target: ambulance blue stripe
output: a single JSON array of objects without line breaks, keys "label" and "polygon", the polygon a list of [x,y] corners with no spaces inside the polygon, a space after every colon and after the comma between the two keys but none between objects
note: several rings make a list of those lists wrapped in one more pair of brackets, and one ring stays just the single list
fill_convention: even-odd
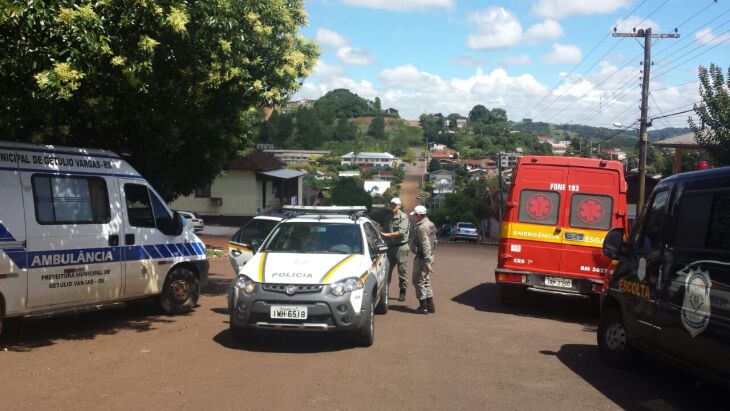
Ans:
[{"label": "ambulance blue stripe", "polygon": [[15,147],[4,146],[0,146],[0,149],[11,150],[18,152],[29,152],[46,153],[63,154],[75,156],[86,157],[90,157],[105,158],[121,160],[121,158],[117,155],[104,154],[86,153],[82,153],[71,151],[59,150],[46,148],[42,149],[35,148]]},{"label": "ambulance blue stripe", "polygon": [[184,248],[187,255],[189,256],[193,256],[197,255],[195,251],[195,249],[194,251],[189,243],[182,243],[182,247]]},{"label": "ambulance blue stripe", "polygon": [[56,267],[85,265],[126,261],[136,261],[184,256],[194,256],[204,255],[204,247],[199,243],[192,243],[186,244],[181,243],[177,244],[160,244],[156,246],[138,246],[95,248],[27,252],[22,248],[17,248],[2,250],[13,262],[19,269]]},{"label": "ambulance blue stripe", "polygon": [[157,250],[162,256],[162,258],[171,258],[172,254],[167,247],[163,244],[159,244],[154,246]]},{"label": "ambulance blue stripe", "polygon": [[163,257],[156,248],[152,245],[146,245],[148,246],[144,246],[145,250],[149,256],[153,259],[158,259],[163,258]]},{"label": "ambulance blue stripe", "polygon": [[134,261],[145,260],[149,259],[142,246],[130,246],[126,247],[125,246],[124,261]]},{"label": "ambulance blue stripe", "polygon": [[0,241],[15,241],[15,239],[2,223],[0,223]]},{"label": "ambulance blue stripe", "polygon": [[27,266],[26,253],[25,249],[19,248],[17,249],[9,249],[3,250],[13,262],[19,269],[25,269]]},{"label": "ambulance blue stripe", "polygon": [[11,171],[15,171],[28,172],[48,174],[55,175],[72,175],[95,176],[111,176],[123,178],[135,178],[139,179],[142,177],[137,174],[129,174],[107,173],[90,172],[72,171],[60,171],[40,169],[17,168],[1,167],[0,166],[0,170]]}]

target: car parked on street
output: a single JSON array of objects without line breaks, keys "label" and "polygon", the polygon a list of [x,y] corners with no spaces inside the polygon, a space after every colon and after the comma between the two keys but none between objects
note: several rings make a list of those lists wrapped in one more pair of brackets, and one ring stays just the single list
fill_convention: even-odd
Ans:
[{"label": "car parked on street", "polygon": [[245,223],[231,238],[229,242],[229,259],[235,274],[238,274],[240,268],[248,262],[261,244],[278,223],[284,218],[280,216],[265,216],[257,216]]},{"label": "car parked on street", "polygon": [[179,214],[184,218],[187,223],[191,224],[194,232],[198,232],[203,231],[204,227],[204,220],[196,214],[192,212],[178,211]]},{"label": "car parked on street", "polygon": [[365,216],[366,207],[284,207],[296,214],[278,224],[249,262],[243,266],[229,288],[228,303],[230,314],[230,329],[235,339],[240,341],[249,339],[255,329],[330,331],[342,331],[350,333],[359,346],[371,346],[374,340],[374,313],[385,314],[388,310],[388,298],[387,275],[389,264],[385,256],[387,248],[375,223]]},{"label": "car parked on street", "polygon": [[459,222],[454,225],[449,234],[451,241],[460,240],[472,241],[477,242],[478,240],[478,236],[477,227],[473,223],[465,222]]}]

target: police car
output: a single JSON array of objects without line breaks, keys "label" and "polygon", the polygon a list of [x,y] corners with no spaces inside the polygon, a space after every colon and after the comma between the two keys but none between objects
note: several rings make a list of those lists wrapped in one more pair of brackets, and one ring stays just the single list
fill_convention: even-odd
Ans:
[{"label": "police car", "polygon": [[201,285],[207,280],[208,268],[205,246],[191,230],[184,230],[183,218],[170,210],[148,182],[118,155],[109,151],[0,142],[0,331],[4,318],[44,316],[97,309],[133,299],[158,296],[163,308],[169,313],[190,312],[196,305]]},{"label": "police car", "polygon": [[365,216],[366,207],[284,207],[294,215],[279,223],[252,258],[241,269],[229,288],[230,328],[235,339],[242,340],[249,338],[253,329],[276,329],[350,332],[359,346],[371,346],[374,340],[374,313],[385,314],[388,310],[388,291],[387,282],[388,262],[385,256],[387,248],[381,237],[377,224]]}]

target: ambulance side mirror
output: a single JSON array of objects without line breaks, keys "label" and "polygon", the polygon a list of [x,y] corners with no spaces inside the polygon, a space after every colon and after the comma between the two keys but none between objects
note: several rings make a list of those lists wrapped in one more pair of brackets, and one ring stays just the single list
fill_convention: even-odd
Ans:
[{"label": "ambulance side mirror", "polygon": [[184,223],[183,218],[176,210],[173,214],[171,219],[164,219],[158,220],[157,224],[158,228],[163,234],[171,236],[179,236],[182,232],[184,227]]},{"label": "ambulance side mirror", "polygon": [[615,228],[610,230],[604,239],[603,244],[603,254],[608,257],[614,260],[620,259],[623,242],[624,232],[623,228]]}]

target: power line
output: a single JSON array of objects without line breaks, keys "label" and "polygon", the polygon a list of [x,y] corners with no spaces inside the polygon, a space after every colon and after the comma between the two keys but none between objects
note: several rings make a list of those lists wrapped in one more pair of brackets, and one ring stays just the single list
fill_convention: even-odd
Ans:
[{"label": "power line", "polygon": [[[672,42],[670,46],[664,48],[656,52],[656,57],[666,52],[672,48],[677,46],[683,43],[686,39],[690,39],[693,33],[694,34],[703,28],[711,24],[725,15],[730,13],[730,8],[724,12],[707,22],[701,24],[694,30],[685,35],[685,36],[676,42]],[[716,28],[718,28],[727,23],[726,21]],[[685,44],[680,50],[686,48]]]},{"label": "power line", "polygon": [[[608,32],[590,51],[587,55],[584,56],[558,84],[552,89],[550,94],[546,94],[531,110],[527,113],[527,117],[530,117],[530,114],[542,104],[549,95],[552,95],[552,91],[557,90],[575,71],[587,58],[591,56],[596,49],[611,35]],[[628,19],[634,13],[649,0],[643,0],[632,10],[622,19],[617,23],[617,25]],[[541,110],[540,114],[545,111],[546,110]],[[557,97],[556,100],[562,96],[562,95]],[[551,103],[548,107],[549,107],[553,104]]]},{"label": "power line", "polygon": [[[719,42],[721,43],[716,44],[708,49],[705,50],[700,53],[690,57],[690,58],[683,61],[679,63],[673,64],[670,68],[659,74],[653,77],[656,78],[661,77],[667,73],[696,58],[707,53],[720,46],[724,44],[724,42]],[[697,49],[694,49],[680,57],[680,58],[685,56],[693,52],[697,51]],[[730,29],[721,35],[722,36],[730,34]],[[703,47],[705,46],[700,46]]]}]

